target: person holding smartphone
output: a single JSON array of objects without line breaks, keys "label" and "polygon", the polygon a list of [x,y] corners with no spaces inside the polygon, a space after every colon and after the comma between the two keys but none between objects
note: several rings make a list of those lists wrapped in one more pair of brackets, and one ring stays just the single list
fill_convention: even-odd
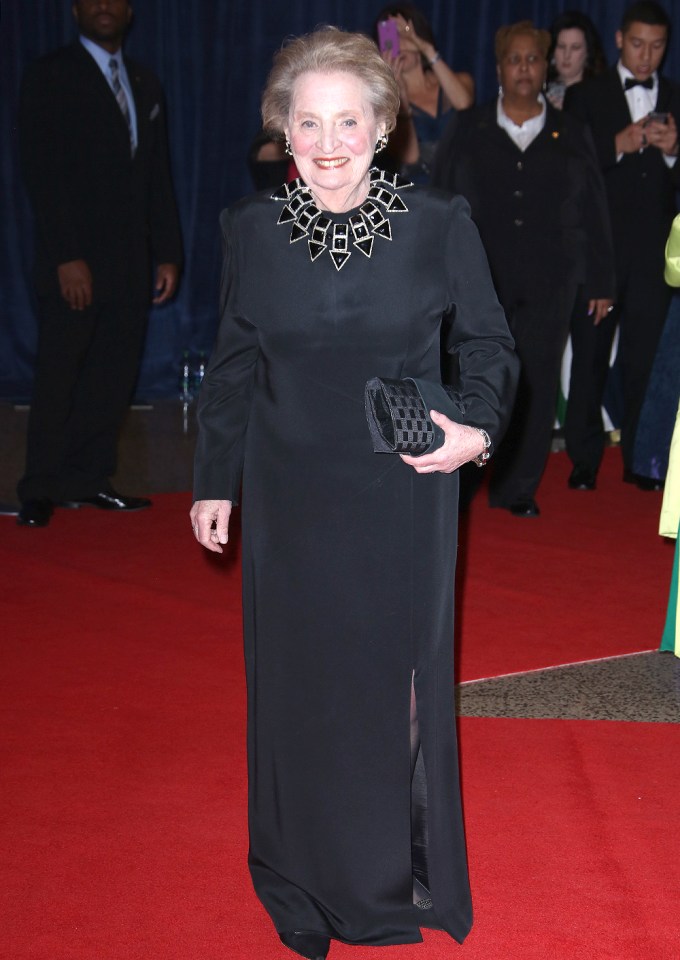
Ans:
[{"label": "person holding smartphone", "polygon": [[593,489],[604,448],[601,406],[615,329],[620,329],[617,362],[621,374],[623,401],[621,436],[623,479],[645,490],[660,489],[661,481],[636,473],[634,455],[638,423],[659,339],[667,316],[671,293],[663,278],[665,244],[676,210],[676,191],[680,185],[680,165],[678,161],[678,129],[680,125],[680,87],[659,73],[672,25],[664,8],[653,0],[643,0],[627,8],[615,37],[620,56],[618,63],[602,75],[568,88],[563,109],[584,121],[590,128],[605,182],[614,243],[617,285],[615,309],[601,320],[592,316],[573,343],[573,361],[565,430],[566,448],[574,466],[568,484],[575,489]]},{"label": "person holding smartphone", "polygon": [[549,60],[545,96],[549,103],[557,109],[562,109],[564,97],[567,88],[590,77],[599,75],[606,69],[607,64],[601,41],[593,22],[587,15],[579,11],[566,11],[555,18],[549,28],[552,40],[548,56]]},{"label": "person holding smartphone", "polygon": [[469,73],[453,71],[445,62],[437,48],[432,29],[424,14],[416,5],[406,3],[388,5],[379,12],[374,24],[374,36],[387,63],[391,66],[399,87],[400,103],[396,129],[390,137],[386,153],[396,171],[415,182],[429,183],[431,164],[440,138],[454,110],[465,110],[474,103],[474,80]]}]

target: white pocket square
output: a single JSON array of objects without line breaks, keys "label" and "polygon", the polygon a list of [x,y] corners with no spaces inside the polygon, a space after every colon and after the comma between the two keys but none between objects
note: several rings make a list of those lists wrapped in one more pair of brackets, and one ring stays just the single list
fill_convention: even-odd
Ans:
[{"label": "white pocket square", "polygon": [[152,121],[157,117],[160,111],[160,107],[158,103],[156,104],[155,104],[149,116],[149,120]]}]

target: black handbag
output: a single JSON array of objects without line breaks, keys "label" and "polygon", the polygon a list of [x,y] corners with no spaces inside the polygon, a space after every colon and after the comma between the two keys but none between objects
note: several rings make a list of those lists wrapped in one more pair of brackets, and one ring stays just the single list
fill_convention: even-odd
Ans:
[{"label": "black handbag", "polygon": [[457,394],[452,390],[432,381],[409,378],[399,380],[375,377],[368,381],[365,388],[365,399],[366,415],[375,453],[403,453],[416,456],[435,450],[444,444],[445,436],[443,430],[432,421],[428,412],[433,408],[459,423],[462,419],[462,404]]}]

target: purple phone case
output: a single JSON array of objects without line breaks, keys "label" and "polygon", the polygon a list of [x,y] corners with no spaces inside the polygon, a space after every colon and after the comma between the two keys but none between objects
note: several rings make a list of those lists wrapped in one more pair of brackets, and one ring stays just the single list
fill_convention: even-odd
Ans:
[{"label": "purple phone case", "polygon": [[378,22],[378,37],[380,50],[383,51],[389,50],[394,58],[399,54],[400,50],[399,36],[395,20],[388,19]]}]

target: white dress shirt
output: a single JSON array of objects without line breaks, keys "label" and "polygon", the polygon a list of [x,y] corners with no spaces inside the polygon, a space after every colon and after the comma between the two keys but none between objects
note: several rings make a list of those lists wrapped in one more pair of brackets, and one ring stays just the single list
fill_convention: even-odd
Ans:
[{"label": "white dress shirt", "polygon": [[631,71],[626,68],[619,59],[617,69],[625,95],[632,121],[637,122],[655,109],[658,95],[658,76],[656,72],[652,75],[653,83],[652,88],[648,89],[638,84],[625,91],[625,79],[636,79]]},{"label": "white dress shirt", "polygon": [[113,55],[89,39],[81,35],[79,38],[82,45],[93,58],[113,92],[112,81],[109,63],[112,58],[117,60],[120,83],[126,93],[131,124],[132,142],[134,149],[138,144],[137,119],[134,98],[122,55],[121,48]]},{"label": "white dress shirt", "polygon": [[519,149],[524,152],[540,133],[544,127],[546,116],[546,101],[541,93],[538,97],[538,101],[541,107],[541,112],[518,126],[503,110],[502,102],[503,98],[501,93],[498,98],[497,105],[497,120],[498,126],[505,130]]}]

